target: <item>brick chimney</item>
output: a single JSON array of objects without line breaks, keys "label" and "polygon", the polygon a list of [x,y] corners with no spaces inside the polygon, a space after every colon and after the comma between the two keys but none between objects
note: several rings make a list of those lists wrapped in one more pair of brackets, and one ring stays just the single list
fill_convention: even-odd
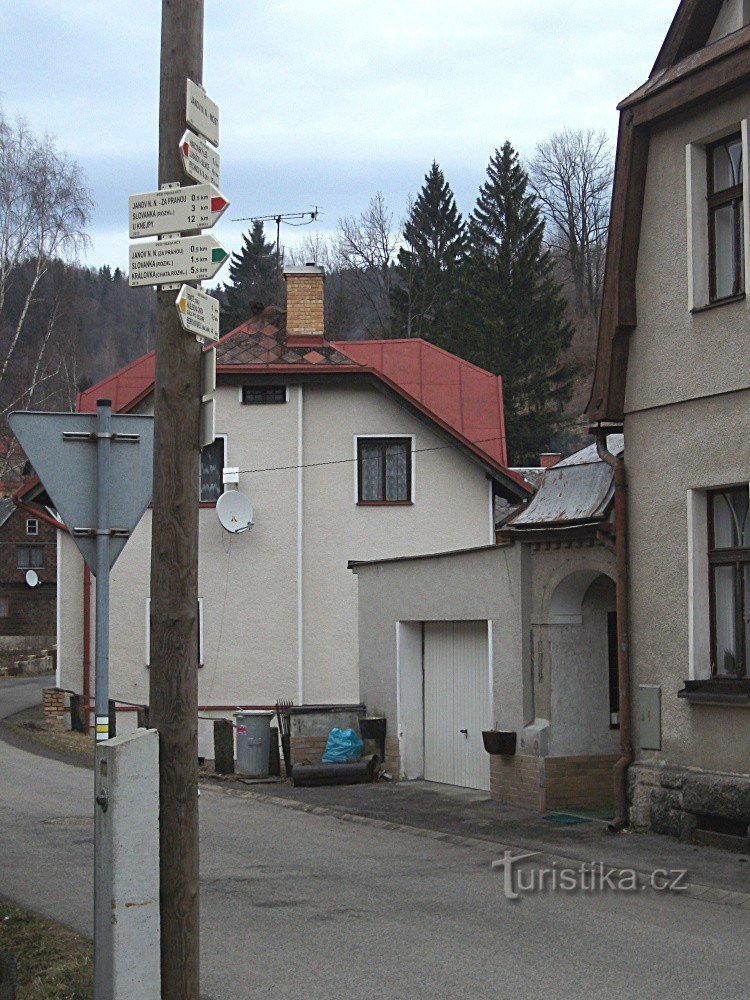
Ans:
[{"label": "brick chimney", "polygon": [[286,322],[288,346],[299,346],[321,344],[324,339],[324,268],[309,262],[303,266],[288,267],[284,269],[287,297],[287,309]]},{"label": "brick chimney", "polygon": [[561,453],[542,453],[540,456],[540,464],[541,468],[546,469],[552,468],[561,461],[562,457]]}]

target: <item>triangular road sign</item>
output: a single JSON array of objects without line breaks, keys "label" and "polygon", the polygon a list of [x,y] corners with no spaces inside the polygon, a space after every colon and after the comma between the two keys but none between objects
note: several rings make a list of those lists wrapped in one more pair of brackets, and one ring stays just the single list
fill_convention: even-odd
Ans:
[{"label": "triangular road sign", "polygon": [[113,565],[151,500],[153,459],[153,416],[112,414],[111,430],[114,435],[110,448],[110,510],[109,525],[97,525],[97,448],[95,434],[97,430],[97,414],[25,412],[14,412],[8,417],[11,428],[90,569],[96,574],[96,535],[81,534],[77,531],[107,528],[123,533],[110,535],[110,566]]}]

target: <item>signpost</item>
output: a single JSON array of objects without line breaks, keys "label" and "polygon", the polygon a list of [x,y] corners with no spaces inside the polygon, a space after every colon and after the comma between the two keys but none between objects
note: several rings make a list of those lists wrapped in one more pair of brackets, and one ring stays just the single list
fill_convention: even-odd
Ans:
[{"label": "signpost", "polygon": [[[111,400],[97,400],[97,414],[24,412],[12,412],[7,420],[96,581],[95,654],[95,740],[97,744],[109,738],[109,572],[150,502],[152,494],[154,423],[152,416],[111,415]],[[109,1000],[112,996],[112,971],[111,936],[107,932],[112,920],[112,902],[97,884],[99,864],[95,864],[94,893],[94,994],[97,1000]],[[110,804],[100,784],[101,776],[98,761],[95,770],[95,802],[105,811]],[[98,858],[95,832],[94,855]]]},{"label": "signpost", "polygon": [[184,330],[207,340],[217,341],[219,337],[219,304],[216,298],[188,285],[183,284],[181,289],[176,299],[176,304],[180,321]]},{"label": "signpost", "polygon": [[187,83],[186,108],[186,120],[188,125],[193,127],[213,145],[218,147],[219,141],[219,107],[208,97],[203,89],[188,78]]},{"label": "signpost", "polygon": [[179,283],[212,278],[220,269],[228,257],[228,253],[211,234],[205,234],[143,244],[131,244],[129,250],[129,284],[133,287]]},{"label": "signpost", "polygon": [[219,186],[220,180],[220,155],[200,137],[190,129],[186,129],[180,140],[179,147],[184,170],[187,175],[200,183],[210,183]]},{"label": "signpost", "polygon": [[[213,236],[200,231],[214,225],[229,203],[219,191],[219,155],[205,143],[219,145],[219,109],[197,81],[202,80],[204,0],[162,0],[158,191],[130,197],[130,237],[160,236],[155,242],[130,244],[129,283],[132,287],[157,285],[154,448],[159,457],[154,470],[151,552],[151,666],[149,688],[150,720],[159,733],[159,836],[161,952],[161,995],[164,1000],[199,1000],[197,717],[198,701],[195,615],[198,604],[198,523],[195,487],[199,472],[199,449],[215,439],[215,400],[205,388],[215,384],[215,351],[203,352],[197,342],[219,340],[219,303],[194,285],[215,276],[230,255]],[[187,177],[200,183],[192,186],[184,182]],[[205,353],[214,355],[206,367]],[[176,300],[168,293],[179,288]]]},{"label": "signpost", "polygon": [[129,196],[129,226],[131,238],[168,234],[196,229],[211,228],[221,216],[230,203],[213,184],[199,184],[185,187],[167,188],[159,191]]}]

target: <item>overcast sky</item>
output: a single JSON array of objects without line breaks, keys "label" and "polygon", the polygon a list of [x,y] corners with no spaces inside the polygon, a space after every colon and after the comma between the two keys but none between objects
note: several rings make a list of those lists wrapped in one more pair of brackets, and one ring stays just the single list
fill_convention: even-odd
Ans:
[{"label": "overcast sky", "polygon": [[[380,190],[399,218],[434,157],[441,164],[465,215],[471,210],[490,155],[507,137],[524,156],[552,131],[566,127],[603,129],[615,138],[615,103],[645,80],[677,5],[677,0],[485,0],[368,0],[231,0],[206,0],[204,85],[221,110],[221,188],[232,204],[214,232],[230,250],[237,249],[244,226],[231,218],[322,207],[319,231],[332,232],[340,216],[360,213],[373,193]],[[36,132],[48,131],[83,165],[95,202],[88,263],[125,266],[127,259],[127,195],[155,188],[160,0],[131,0],[117,4],[94,0],[1,0],[3,32],[0,99],[7,114],[24,116]],[[305,230],[285,229],[282,241],[293,243]]]}]

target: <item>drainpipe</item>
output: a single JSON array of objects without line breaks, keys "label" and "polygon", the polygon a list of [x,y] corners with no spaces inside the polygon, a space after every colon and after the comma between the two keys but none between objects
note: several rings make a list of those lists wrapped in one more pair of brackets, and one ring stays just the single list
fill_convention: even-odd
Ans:
[{"label": "drainpipe", "polygon": [[613,832],[620,831],[628,825],[627,793],[627,771],[634,758],[631,722],[631,694],[628,631],[628,572],[627,549],[627,481],[624,461],[607,450],[606,432],[598,432],[597,437],[597,453],[600,459],[613,469],[615,494],[614,501],[616,571],[617,652],[621,756],[614,766],[613,772],[614,786],[615,816],[608,827]]},{"label": "drainpipe", "polygon": [[88,733],[90,721],[89,713],[90,693],[91,643],[90,639],[91,629],[91,574],[88,564],[84,563],[83,580],[83,623],[82,694],[84,705],[84,716]]}]

